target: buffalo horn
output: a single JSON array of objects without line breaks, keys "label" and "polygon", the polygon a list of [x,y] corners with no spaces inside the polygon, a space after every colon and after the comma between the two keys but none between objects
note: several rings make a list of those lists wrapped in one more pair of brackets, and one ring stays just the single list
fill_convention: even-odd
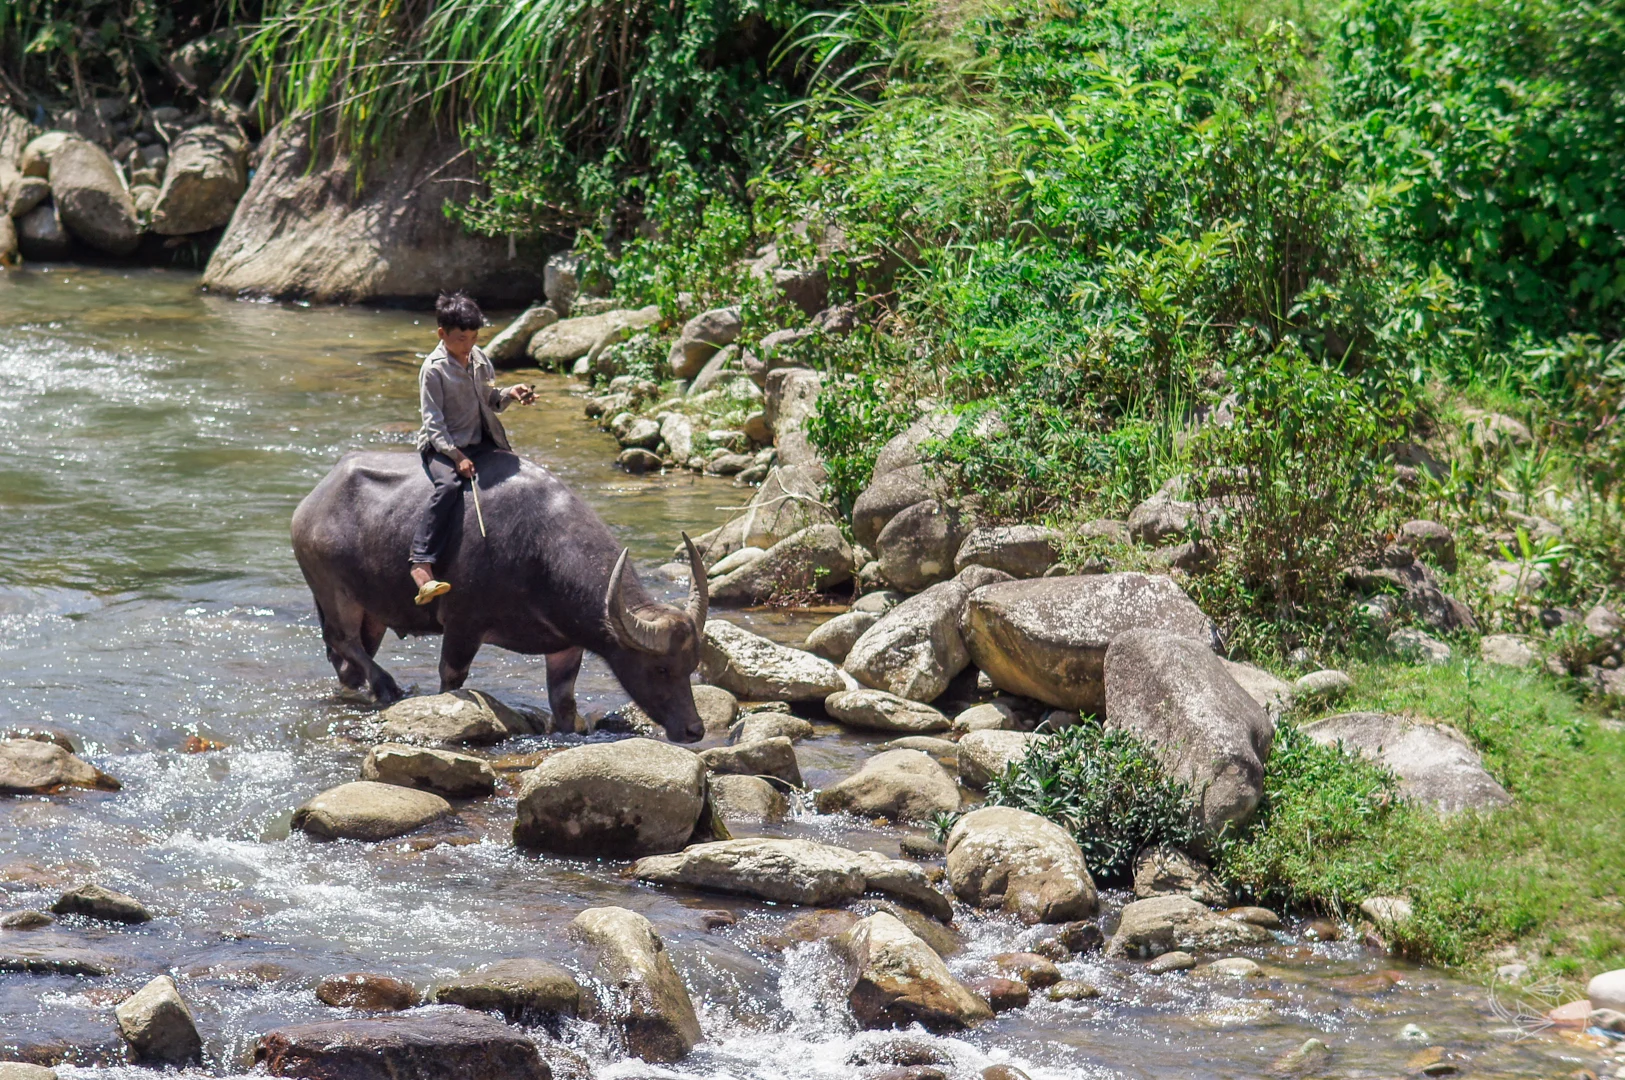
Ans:
[{"label": "buffalo horn", "polygon": [[668,650],[670,642],[670,630],[662,621],[649,619],[627,609],[623,593],[624,575],[629,552],[623,549],[612,573],[606,597],[606,615],[612,629],[623,645],[651,653],[662,653]]},{"label": "buffalo horn", "polygon": [[691,578],[689,594],[686,611],[695,628],[697,635],[703,636],[709,603],[707,569],[693,542],[685,532],[681,534],[686,547],[690,564]]}]

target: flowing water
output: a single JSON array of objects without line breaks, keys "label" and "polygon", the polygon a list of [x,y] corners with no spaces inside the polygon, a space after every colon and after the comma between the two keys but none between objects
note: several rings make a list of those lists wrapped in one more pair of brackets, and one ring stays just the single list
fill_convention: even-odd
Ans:
[{"label": "flowing water", "polygon": [[[337,1015],[312,995],[322,976],[355,970],[391,974],[422,987],[503,956],[535,956],[576,965],[563,928],[581,907],[619,903],[653,919],[700,1006],[706,1039],[683,1065],[658,1069],[624,1057],[612,1039],[582,1022],[562,1030],[567,1052],[538,1030],[560,1076],[842,1079],[866,1074],[898,1036],[854,1030],[826,945],[775,942],[796,909],[628,884],[617,865],[527,855],[510,844],[516,771],[496,794],[401,842],[315,843],[287,828],[292,809],[322,789],[354,779],[370,738],[372,708],[340,690],[324,658],[309,599],[289,549],[286,524],[297,501],[345,450],[411,445],[418,355],[434,342],[432,320],[407,312],[240,303],[198,294],[195,277],[169,272],[59,267],[0,277],[0,729],[46,724],[73,732],[91,761],[124,781],[122,792],[0,799],[0,909],[44,908],[66,887],[93,879],[141,898],[160,917],[136,928],[65,919],[41,931],[0,931],[0,958],[24,950],[89,952],[114,971],[105,977],[0,974],[0,1057],[63,1063],[63,1076],[147,1075],[124,1064],[111,1010],[121,996],[164,971],[175,975],[205,1037],[210,1075],[241,1074],[259,1034],[281,1024]],[[1402,967],[1357,943],[1313,944],[1289,929],[1277,946],[1253,951],[1266,977],[1224,982],[1184,974],[1156,976],[1092,955],[1062,966],[1104,991],[1091,1003],[1036,1002],[958,1038],[926,1038],[950,1075],[970,1077],[992,1062],[1011,1062],[1035,1078],[1259,1075],[1310,1036],[1325,1040],[1335,1056],[1321,1076],[1396,1075],[1424,1047],[1441,1047],[1472,1076],[1559,1076],[1596,1061],[1596,1050],[1546,1034],[1519,1040],[1502,1013],[1512,1000],[1432,971]],[[573,382],[537,373],[539,406],[507,413],[515,447],[571,481],[647,568],[667,558],[679,530],[708,530],[749,494],[727,481],[690,476],[630,477],[613,469],[614,441],[584,420]],[[989,972],[987,958],[1034,937],[1005,919],[960,913],[951,965],[965,977]],[[469,683],[520,703],[545,705],[540,663],[487,649]],[[799,747],[803,772],[814,787],[850,772],[876,742],[826,729]],[[898,832],[801,812],[776,830],[895,853]],[[407,686],[435,690],[436,640],[386,640],[379,659]],[[584,712],[602,714],[626,699],[604,667],[590,659],[579,684]],[[743,619],[780,640],[800,639],[812,617],[780,614]],[[736,925],[707,931],[703,911],[731,909]],[[571,738],[515,740],[499,753],[527,752]]]}]

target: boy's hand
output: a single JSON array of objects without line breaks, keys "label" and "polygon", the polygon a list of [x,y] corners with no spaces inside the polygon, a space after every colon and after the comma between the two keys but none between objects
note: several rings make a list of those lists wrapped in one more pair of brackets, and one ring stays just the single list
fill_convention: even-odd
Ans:
[{"label": "boy's hand", "polygon": [[509,395],[520,404],[527,406],[534,404],[536,399],[534,391],[528,384],[518,384],[509,388]]},{"label": "boy's hand", "polygon": [[466,479],[473,479],[475,476],[475,468],[474,463],[471,458],[464,457],[456,462],[456,470],[458,475]]}]

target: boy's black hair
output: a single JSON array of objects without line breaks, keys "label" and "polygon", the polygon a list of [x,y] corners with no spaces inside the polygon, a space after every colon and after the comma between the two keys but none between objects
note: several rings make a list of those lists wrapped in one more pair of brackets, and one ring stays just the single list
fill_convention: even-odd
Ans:
[{"label": "boy's black hair", "polygon": [[443,330],[480,330],[484,324],[483,314],[476,302],[461,291],[439,294],[436,303],[436,314],[438,327]]}]

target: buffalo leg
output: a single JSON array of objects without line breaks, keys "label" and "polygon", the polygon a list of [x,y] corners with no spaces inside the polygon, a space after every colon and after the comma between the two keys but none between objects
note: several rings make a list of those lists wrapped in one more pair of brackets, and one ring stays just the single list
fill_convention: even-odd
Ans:
[{"label": "buffalo leg", "polygon": [[323,630],[331,656],[336,654],[343,665],[336,661],[335,666],[346,685],[355,685],[346,680],[346,672],[360,671],[375,700],[384,705],[401,699],[405,694],[390,674],[374,662],[372,655],[382,635],[369,638],[367,631],[369,616],[359,604],[340,598],[332,606],[333,610],[323,609]]},{"label": "buffalo leg", "polygon": [[443,635],[439,672],[441,680],[440,692],[445,693],[462,688],[482,643],[480,636],[461,634],[448,628]]},{"label": "buffalo leg", "polygon": [[578,711],[575,695],[575,681],[578,675],[584,651],[577,647],[546,655],[547,683],[549,705],[553,715],[555,731],[577,733],[584,731],[584,725]]}]

